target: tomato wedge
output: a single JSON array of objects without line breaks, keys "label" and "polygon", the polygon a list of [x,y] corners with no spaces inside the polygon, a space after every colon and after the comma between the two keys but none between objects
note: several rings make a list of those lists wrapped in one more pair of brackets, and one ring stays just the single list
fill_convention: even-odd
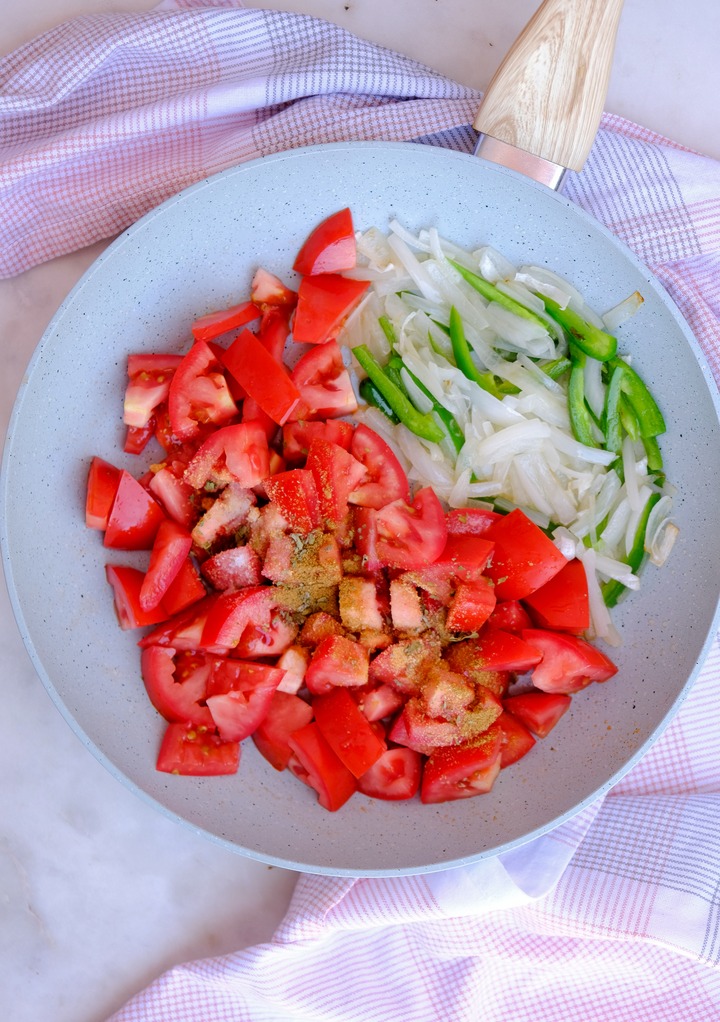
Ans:
[{"label": "tomato wedge", "polygon": [[385,565],[409,569],[432,563],[440,556],[446,544],[447,536],[443,509],[434,491],[427,487],[418,491],[411,505],[402,500],[394,500],[378,511],[375,520],[377,535],[376,549],[379,560]]},{"label": "tomato wedge", "polygon": [[338,445],[317,437],[311,442],[305,467],[313,474],[318,493],[321,518],[332,526],[341,523],[348,512],[348,495],[368,476],[365,467],[347,451]]},{"label": "tomato wedge", "polygon": [[299,359],[290,377],[300,393],[300,400],[291,417],[296,420],[330,419],[351,414],[357,410],[358,406],[349,373],[344,364],[341,351],[335,340],[330,340],[312,347]]},{"label": "tomato wedge", "polygon": [[283,366],[279,363],[256,335],[252,331],[245,329],[233,342],[223,356],[223,362],[228,371],[246,392],[275,423],[281,425],[287,421],[300,401],[300,393]]},{"label": "tomato wedge", "polygon": [[502,732],[496,724],[471,744],[438,749],[429,756],[424,768],[421,787],[421,801],[426,804],[433,804],[476,796],[490,791],[500,770],[502,751]]},{"label": "tomato wedge", "polygon": [[493,524],[484,535],[495,543],[493,558],[486,572],[495,584],[498,601],[513,600],[525,598],[546,583],[568,563],[566,559],[544,532],[521,511],[517,509]]},{"label": "tomato wedge", "polygon": [[208,341],[213,340],[221,335],[246,324],[260,317],[260,309],[252,301],[245,301],[225,309],[210,313],[201,317],[194,321],[191,327],[191,332],[196,340]]},{"label": "tomato wedge", "polygon": [[446,625],[452,632],[472,632],[479,631],[488,620],[496,604],[496,599],[494,588],[488,579],[482,577],[472,582],[458,584],[449,604]]},{"label": "tomato wedge", "polygon": [[313,700],[313,710],[316,722],[323,736],[340,760],[356,778],[360,778],[380,757],[386,749],[385,743],[379,738],[366,718],[361,712],[347,689],[335,688],[325,694],[317,697]]},{"label": "tomato wedge", "polygon": [[342,635],[332,634],[322,639],[314,651],[306,671],[305,682],[310,692],[318,695],[331,691],[335,686],[352,687],[361,687],[367,684],[369,663],[367,650],[359,643],[352,639]]},{"label": "tomato wedge", "polygon": [[120,475],[117,489],[109,515],[104,537],[104,545],[109,548],[128,550],[142,550],[151,548],[160,525],[165,519],[162,509],[142,485],[127,472],[123,470]]},{"label": "tomato wedge", "polygon": [[185,527],[169,519],[164,519],[161,523],[155,538],[151,552],[150,561],[139,595],[141,607],[148,612],[158,606],[185,563],[192,546],[192,540],[190,534]]},{"label": "tomato wedge", "polygon": [[120,480],[121,470],[97,456],[92,458],[88,474],[85,513],[85,522],[87,527],[100,530],[106,530],[108,519]]},{"label": "tomato wedge", "polygon": [[293,774],[317,791],[319,803],[329,811],[337,811],[356,791],[356,780],[353,775],[338,758],[323,736],[314,720],[293,733],[288,740],[292,753],[288,765]]},{"label": "tomato wedge", "polygon": [[271,476],[264,481],[265,490],[270,500],[274,502],[293,530],[305,534],[318,527],[321,523],[319,496],[313,473],[309,470],[297,468]]},{"label": "tomato wedge", "polygon": [[511,696],[503,700],[504,709],[510,713],[536,735],[541,738],[545,738],[570,707],[572,699],[570,695],[560,693],[534,692],[530,691]]},{"label": "tomato wedge", "polygon": [[237,406],[230,392],[220,363],[213,349],[204,341],[196,341],[177,367],[171,381],[168,396],[168,413],[172,431],[179,440],[184,441],[198,437],[204,424],[222,425],[228,422],[238,414]]},{"label": "tomato wedge", "polygon": [[265,716],[252,735],[253,742],[266,760],[277,770],[282,771],[288,766],[292,753],[289,742],[290,736],[310,722],[313,716],[313,707],[297,695],[277,689],[273,694]]},{"label": "tomato wedge", "polygon": [[505,710],[497,720],[497,724],[501,731],[502,737],[501,770],[520,760],[534,747],[536,741],[528,728],[521,721]]},{"label": "tomato wedge", "polygon": [[142,650],[141,658],[141,673],[150,700],[154,707],[168,722],[189,723],[210,728],[215,726],[213,718],[205,703],[207,684],[212,668],[212,658],[202,653],[177,651],[171,647],[163,647],[155,645]]},{"label": "tomato wedge", "polygon": [[251,301],[265,310],[269,307],[282,307],[293,308],[297,301],[297,293],[288,288],[280,279],[265,268],[260,267],[255,272],[251,286]]},{"label": "tomato wedge", "polygon": [[266,715],[272,698],[284,675],[282,670],[268,665],[236,660],[217,658],[212,661],[212,667],[208,681],[206,703],[221,737],[226,741],[242,741],[254,731]]},{"label": "tomato wedge", "polygon": [[215,776],[237,773],[240,761],[240,744],[225,742],[211,730],[190,724],[180,723],[172,723],[167,726],[161,745],[156,764],[157,771],[188,776]]},{"label": "tomato wedge", "polygon": [[184,481],[195,489],[201,489],[208,483],[212,483],[212,490],[234,482],[244,488],[249,489],[263,481],[269,473],[269,450],[266,434],[258,422],[243,422],[218,428],[205,440],[189,463],[184,474]]},{"label": "tomato wedge", "polygon": [[182,361],[182,355],[164,354],[131,354],[128,358],[128,383],[125,391],[123,421],[128,427],[141,428],[148,425],[156,408],[167,400],[172,376]]},{"label": "tomato wedge", "polygon": [[605,682],[617,673],[617,667],[605,654],[584,639],[568,634],[539,629],[527,629],[522,632],[522,640],[538,651],[542,658],[531,674],[533,686],[545,692],[573,693],[594,682]]},{"label": "tomato wedge", "polygon": [[292,421],[283,426],[283,455],[288,464],[294,466],[304,465],[313,439],[322,439],[336,444],[349,452],[355,428],[348,422],[330,419],[326,421],[318,420],[304,420]]},{"label": "tomato wedge", "polygon": [[336,337],[340,328],[349,314],[353,310],[369,287],[369,281],[354,280],[335,274],[320,274],[313,276],[303,276],[298,292],[298,300],[293,327],[293,340],[299,343],[319,344]]},{"label": "tomato wedge", "polygon": [[113,590],[115,612],[121,629],[126,630],[157,624],[168,616],[165,607],[157,607],[151,610],[145,610],[140,604],[140,593],[145,573],[129,565],[107,564],[105,567],[106,577]]},{"label": "tomato wedge", "polygon": [[335,273],[354,268],[357,260],[356,243],[352,215],[349,208],[344,208],[329,216],[313,230],[301,248],[293,265],[293,270],[302,275]]},{"label": "tomato wedge", "polygon": [[367,482],[362,483],[349,494],[348,501],[353,504],[378,510],[396,500],[401,500],[407,504],[410,499],[409,483],[405,472],[397,457],[389,446],[379,435],[361,422],[355,429],[350,446],[350,452],[366,469],[369,478]]},{"label": "tomato wedge", "polygon": [[419,790],[422,768],[422,756],[409,748],[397,747],[385,751],[380,757],[358,780],[358,790],[367,796],[383,800],[397,801],[413,798]]},{"label": "tomato wedge", "polygon": [[570,561],[551,579],[524,599],[524,604],[530,611],[535,624],[543,628],[554,630],[565,630],[575,633],[581,633],[588,629],[590,624],[590,613],[587,577],[582,562],[576,559]]}]

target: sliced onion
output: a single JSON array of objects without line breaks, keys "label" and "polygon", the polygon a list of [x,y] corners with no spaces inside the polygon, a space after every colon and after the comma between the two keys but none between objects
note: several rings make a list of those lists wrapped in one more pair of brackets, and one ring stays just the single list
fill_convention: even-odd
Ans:
[{"label": "sliced onion", "polygon": [[644,303],[644,299],[640,292],[635,291],[617,305],[603,314],[602,318],[605,330],[612,333],[638,311]]}]

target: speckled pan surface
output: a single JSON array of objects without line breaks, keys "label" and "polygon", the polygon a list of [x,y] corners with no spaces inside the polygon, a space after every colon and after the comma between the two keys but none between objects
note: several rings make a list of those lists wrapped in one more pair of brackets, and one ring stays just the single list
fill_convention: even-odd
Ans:
[{"label": "speckled pan surface", "polygon": [[[23,638],[48,691],[82,741],[122,781],[163,811],[252,857],[293,868],[337,874],[396,874],[433,870],[487,856],[523,842],[574,813],[614,783],[658,735],[686,692],[716,626],[720,573],[715,511],[720,504],[720,448],[716,390],[695,341],[660,287],[622,246],[563,197],[472,157],[409,144],[353,143],[298,150],[240,166],[196,185],[152,212],[115,242],[77,285],[48,328],[18,397],[5,452],[2,490],[4,562],[11,596]],[[284,275],[309,229],[330,212],[349,203],[357,227],[384,226],[393,215],[412,228],[431,225],[463,245],[494,244],[512,260],[544,263],[571,279],[601,311],[638,288],[646,298],[642,312],[621,328],[621,345],[654,388],[670,425],[663,446],[669,478],[679,487],[676,516],[682,535],[665,570],[647,570],[642,591],[616,614],[623,638],[617,678],[580,693],[551,740],[539,742],[529,757],[502,773],[491,795],[437,807],[376,802],[357,795],[336,815],[319,809],[310,790],[267,766],[248,740],[237,777],[195,780],[158,774],[153,767],[163,723],[147,701],[140,677],[136,637],[117,628],[103,568],[109,557],[98,534],[85,529],[83,512],[86,471],[94,453],[137,472],[138,460],[121,454],[121,416],[128,352],[187,349],[191,319],[242,298],[258,263]],[[116,559],[144,565],[147,554],[123,555]]]}]

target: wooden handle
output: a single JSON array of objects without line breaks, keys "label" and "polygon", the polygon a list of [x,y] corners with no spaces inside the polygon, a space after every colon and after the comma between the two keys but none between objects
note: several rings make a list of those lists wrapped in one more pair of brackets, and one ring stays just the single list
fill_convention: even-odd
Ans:
[{"label": "wooden handle", "polygon": [[505,58],[488,86],[473,126],[481,132],[563,167],[581,171],[593,143],[603,111],[612,63],[615,41],[623,0],[544,0]]}]

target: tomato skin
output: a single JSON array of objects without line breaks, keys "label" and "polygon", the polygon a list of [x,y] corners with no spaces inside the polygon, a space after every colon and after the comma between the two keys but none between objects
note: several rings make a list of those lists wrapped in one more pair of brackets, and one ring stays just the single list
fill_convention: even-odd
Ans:
[{"label": "tomato skin", "polygon": [[166,612],[166,616],[173,616],[205,598],[207,591],[191,558],[187,557],[183,563],[177,575],[170,584],[162,597],[161,608]]},{"label": "tomato skin", "polygon": [[289,743],[290,736],[311,721],[313,717],[313,707],[297,695],[276,689],[269,704],[266,715],[252,734],[253,741],[261,754],[276,770],[281,771],[287,768],[292,752]]},{"label": "tomato skin", "polygon": [[305,464],[311,443],[316,437],[336,444],[349,452],[355,428],[349,423],[341,420],[304,420],[292,421],[283,426],[283,455],[289,466],[301,466]]},{"label": "tomato skin", "polygon": [[358,791],[367,796],[374,798],[393,801],[411,799],[416,795],[419,789],[422,770],[422,758],[420,754],[408,748],[399,747],[386,750],[374,764],[358,779]]},{"label": "tomato skin", "polygon": [[238,408],[230,393],[217,355],[206,341],[196,341],[175,370],[170,385],[168,397],[168,415],[173,434],[181,441],[187,441],[201,435],[203,424],[223,425],[238,415]]},{"label": "tomato skin", "polygon": [[207,688],[207,683],[212,667],[212,659],[202,653],[179,653],[173,648],[154,645],[141,650],[141,673],[150,702],[168,722],[186,723],[211,728],[215,726],[210,710],[204,704]]},{"label": "tomato skin", "polygon": [[240,759],[240,744],[225,742],[210,730],[183,723],[170,723],[167,727],[162,741],[156,764],[157,771],[188,776],[214,776],[238,773]]},{"label": "tomato skin", "polygon": [[376,735],[368,721],[361,712],[347,689],[343,688],[335,688],[325,694],[315,697],[312,705],[316,722],[323,736],[340,760],[356,778],[360,778],[380,757],[386,749],[385,743]]},{"label": "tomato skin", "polygon": [[498,719],[497,724],[501,731],[502,737],[501,770],[520,760],[535,746],[536,740],[526,726],[510,712],[505,709]]},{"label": "tomato skin", "polygon": [[85,512],[85,522],[87,527],[104,531],[107,527],[108,519],[120,480],[121,470],[103,459],[95,456],[91,461],[88,473]]},{"label": "tomato skin", "polygon": [[118,486],[109,515],[104,537],[104,545],[109,548],[127,550],[142,550],[151,549],[160,525],[165,519],[162,509],[152,497],[133,476],[123,470],[120,475]]},{"label": "tomato skin", "polygon": [[486,535],[496,543],[492,560],[486,572],[495,584],[497,597],[500,601],[523,599],[546,583],[568,563],[566,559],[542,530],[521,511],[516,509],[491,526]]},{"label": "tomato skin", "polygon": [[216,658],[212,662],[212,667],[208,681],[206,704],[221,737],[224,741],[239,742],[250,736],[266,715],[272,698],[285,672],[274,667],[245,661]]},{"label": "tomato skin", "polygon": [[201,317],[194,321],[191,327],[191,331],[195,340],[210,341],[229,331],[245,325],[260,316],[260,310],[253,302],[245,301],[225,309],[210,313]]},{"label": "tomato skin", "polygon": [[421,801],[425,804],[433,804],[476,796],[490,791],[500,770],[502,751],[502,734],[496,723],[471,744],[438,749],[433,752],[425,763],[421,787]]},{"label": "tomato skin", "polygon": [[295,420],[325,420],[352,414],[359,408],[350,377],[342,358],[342,353],[336,341],[332,339],[308,349],[299,360],[292,371],[291,378],[300,393],[300,400],[289,419]]},{"label": "tomato skin", "polygon": [[113,589],[115,612],[121,628],[126,630],[158,624],[168,616],[164,607],[157,607],[151,610],[145,610],[140,603],[140,593],[145,573],[129,565],[105,564],[106,579]]},{"label": "tomato skin", "polygon": [[429,486],[418,491],[411,506],[400,500],[392,502],[377,512],[375,519],[377,531],[377,555],[382,564],[389,566],[410,569],[433,563],[441,554],[446,544],[447,536],[443,509],[435,493]]},{"label": "tomato skin", "polygon": [[283,366],[278,362],[253,332],[246,329],[233,342],[224,354],[223,362],[227,370],[246,392],[275,423],[282,426],[290,417],[300,400],[300,393]]},{"label": "tomato skin", "polygon": [[376,433],[361,422],[355,429],[349,452],[367,469],[369,480],[361,484],[349,494],[349,503],[378,510],[395,500],[401,500],[408,504],[410,497],[410,491],[407,476],[398,459],[387,443]]},{"label": "tomato skin", "polygon": [[532,627],[532,620],[523,606],[519,601],[504,601],[497,604],[488,621],[488,626],[494,628],[520,635],[524,629]]},{"label": "tomato skin", "polygon": [[319,274],[303,277],[298,292],[298,301],[293,324],[293,341],[300,343],[319,344],[336,337],[346,318],[358,303],[369,287],[369,281],[361,281],[343,277],[337,274]]},{"label": "tomato skin", "polygon": [[334,273],[354,268],[357,260],[356,242],[351,212],[349,208],[344,208],[329,216],[312,231],[300,249],[292,268],[301,275]]},{"label": "tomato skin", "polygon": [[184,474],[184,481],[195,489],[200,489],[210,482],[215,486],[223,486],[229,483],[236,483],[243,488],[250,489],[266,478],[269,472],[269,451],[266,434],[258,422],[243,422],[218,428],[201,445],[189,463]]},{"label": "tomato skin", "polygon": [[614,676],[618,670],[615,664],[595,646],[577,636],[539,629],[528,629],[522,632],[522,639],[540,654],[541,660],[533,670],[531,677],[533,686],[545,692],[571,694],[594,682],[603,682]]},{"label": "tomato skin", "polygon": [[516,695],[507,697],[503,702],[504,709],[510,713],[538,737],[545,738],[570,707],[572,699],[570,695],[559,693],[533,692],[525,692]]},{"label": "tomato skin", "polygon": [[288,740],[292,753],[288,766],[292,772],[316,791],[321,805],[330,812],[337,811],[356,791],[356,779],[337,757],[323,736],[316,723],[312,721],[293,733]]},{"label": "tomato skin", "polygon": [[553,630],[564,630],[579,634],[590,627],[590,613],[587,577],[582,562],[576,559],[570,561],[551,579],[524,599],[525,607],[529,610],[534,622],[538,627]]},{"label": "tomato skin", "polygon": [[140,604],[144,610],[149,611],[158,607],[168,589],[179,573],[189,554],[192,546],[192,539],[186,528],[169,519],[164,519],[159,526],[150,555],[150,562],[140,592]]}]

